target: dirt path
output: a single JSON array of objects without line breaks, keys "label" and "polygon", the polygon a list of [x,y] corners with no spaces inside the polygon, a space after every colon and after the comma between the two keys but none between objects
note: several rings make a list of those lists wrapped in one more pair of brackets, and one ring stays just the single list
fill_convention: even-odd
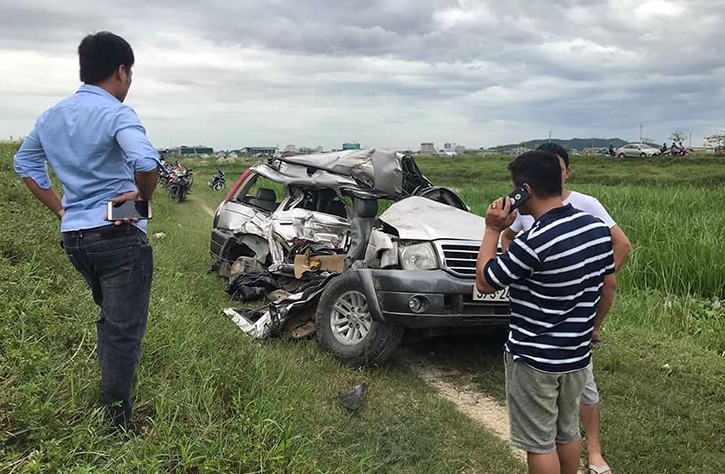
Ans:
[{"label": "dirt path", "polygon": [[[504,404],[476,389],[469,377],[454,368],[434,365],[413,354],[406,354],[404,362],[419,377],[429,385],[438,391],[440,395],[452,402],[463,413],[476,421],[505,442],[509,443],[509,426],[507,410]],[[511,448],[514,455],[526,464],[526,453],[520,449]],[[588,474],[583,466],[579,471],[580,474]]]},{"label": "dirt path", "polygon": [[[508,415],[505,406],[495,399],[476,390],[471,383],[466,380],[467,376],[452,368],[433,365],[414,355],[408,354],[405,358],[405,362],[418,377],[437,390],[442,396],[455,404],[458,410],[470,417],[507,443],[509,442],[509,430]],[[524,451],[512,448],[513,453],[522,461],[526,463],[526,455]]]},{"label": "dirt path", "polygon": [[202,202],[201,204],[200,202],[200,206],[210,217],[214,217],[214,215],[215,211],[207,205],[206,204]]}]

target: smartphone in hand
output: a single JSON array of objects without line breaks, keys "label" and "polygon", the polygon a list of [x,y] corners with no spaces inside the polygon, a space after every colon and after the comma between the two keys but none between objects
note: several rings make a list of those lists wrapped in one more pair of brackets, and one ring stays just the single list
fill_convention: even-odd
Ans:
[{"label": "smartphone in hand", "polygon": [[108,202],[107,207],[107,221],[117,221],[127,219],[134,219],[143,220],[152,218],[151,206],[149,201],[145,200],[131,200],[119,203]]},{"label": "smartphone in hand", "polygon": [[511,205],[509,213],[521,206],[531,195],[522,187],[518,187],[511,192],[507,197],[510,201]]}]

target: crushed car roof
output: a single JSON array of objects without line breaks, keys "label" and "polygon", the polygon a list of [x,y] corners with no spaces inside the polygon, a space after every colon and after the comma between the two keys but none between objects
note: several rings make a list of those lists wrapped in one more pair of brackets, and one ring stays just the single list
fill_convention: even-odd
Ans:
[{"label": "crushed car roof", "polygon": [[283,183],[287,186],[293,185],[331,188],[342,194],[347,194],[363,198],[384,197],[400,197],[405,195],[403,154],[391,151],[372,149],[364,149],[269,159],[268,163],[256,165],[253,169],[266,178]]}]

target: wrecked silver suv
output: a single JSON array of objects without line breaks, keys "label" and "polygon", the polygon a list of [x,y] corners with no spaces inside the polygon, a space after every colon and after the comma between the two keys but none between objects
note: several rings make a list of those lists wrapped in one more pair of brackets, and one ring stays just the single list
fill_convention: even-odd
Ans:
[{"label": "wrecked silver suv", "polygon": [[472,213],[453,191],[434,186],[423,176],[411,156],[372,149],[270,159],[245,171],[215,213],[210,250],[219,274],[231,277],[228,291],[247,301],[266,295],[270,303],[256,310],[230,308],[226,311],[243,330],[257,339],[283,334],[301,338],[316,330],[321,347],[349,366],[380,364],[386,361],[400,345],[404,334],[428,336],[444,333],[504,328],[509,320],[508,294],[481,295],[475,290],[475,263],[486,220]]}]

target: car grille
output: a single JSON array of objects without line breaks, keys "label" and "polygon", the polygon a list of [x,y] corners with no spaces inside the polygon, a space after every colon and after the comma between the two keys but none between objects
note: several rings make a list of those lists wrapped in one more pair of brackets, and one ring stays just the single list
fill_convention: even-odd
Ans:
[{"label": "car grille", "polygon": [[443,267],[452,274],[464,277],[475,277],[476,269],[476,262],[480,246],[480,242],[474,241],[437,241],[436,244]]}]

